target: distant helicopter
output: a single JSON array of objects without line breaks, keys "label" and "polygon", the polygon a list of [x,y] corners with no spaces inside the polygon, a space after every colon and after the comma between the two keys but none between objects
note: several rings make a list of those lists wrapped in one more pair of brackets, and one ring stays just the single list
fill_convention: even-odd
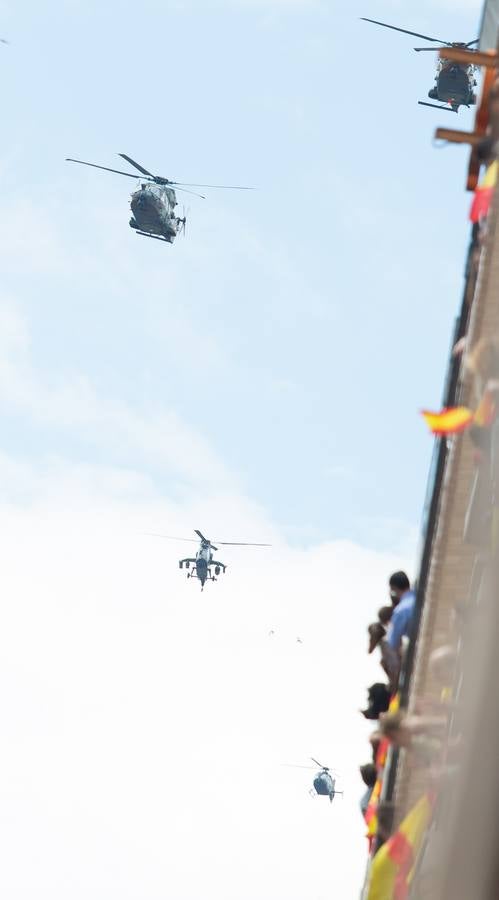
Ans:
[{"label": "distant helicopter", "polygon": [[[429,99],[441,101],[445,106],[418,100],[419,105],[457,112],[460,106],[470,107],[476,104],[477,98],[474,89],[477,84],[475,76],[478,66],[457,63],[450,60],[440,59],[437,64],[435,80],[435,85],[428,93]],[[472,47],[479,42],[478,38],[467,43],[442,41],[438,39],[404,29],[369,18],[361,17],[362,20],[368,22],[429,41],[443,45],[437,48],[425,47],[412,48],[417,52],[434,52],[448,48],[477,49]]]},{"label": "distant helicopter", "polygon": [[[213,558],[213,552],[219,550],[210,540],[206,539],[200,531],[195,528],[195,532],[200,540],[200,545],[195,557],[190,557],[179,560],[179,568],[189,570],[191,565],[194,567],[193,571],[188,571],[187,578],[197,578],[200,582],[202,591],[207,580],[215,582],[220,573],[225,573],[227,566],[223,563]],[[224,546],[269,547],[269,544],[262,544],[235,542],[217,542]],[[157,534],[152,535],[171,540],[176,540],[192,542],[196,542],[195,539],[180,538]],[[211,572],[214,566],[214,574]]]},{"label": "distant helicopter", "polygon": [[[313,789],[317,795],[329,797],[331,804],[336,794],[341,794],[342,796],[344,792],[335,790],[336,779],[332,777],[330,768],[326,766],[322,766],[315,758],[311,758],[311,761],[317,766],[319,766],[320,770],[315,776],[313,780]],[[294,768],[301,768],[310,769],[313,767],[307,766],[291,766]]]},{"label": "distant helicopter", "polygon": [[[127,155],[120,153],[119,155],[143,174],[139,188],[132,193],[130,203],[132,214],[129,224],[138,234],[167,242],[172,243],[178,233],[185,233],[186,215],[180,217],[174,212],[177,205],[175,188],[203,199],[204,195],[188,190],[188,187],[199,187],[236,190],[252,190],[252,188],[220,185],[185,185],[151,173]],[[138,175],[67,157],[66,160],[137,179]]]}]

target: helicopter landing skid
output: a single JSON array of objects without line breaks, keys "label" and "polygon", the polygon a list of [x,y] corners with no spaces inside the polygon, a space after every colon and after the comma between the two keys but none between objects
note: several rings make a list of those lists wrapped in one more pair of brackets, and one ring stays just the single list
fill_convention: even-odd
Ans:
[{"label": "helicopter landing skid", "polygon": [[150,238],[159,240],[164,242],[173,243],[171,242],[173,241],[166,237],[162,236],[155,235],[135,229],[136,233],[136,234],[149,237]]},{"label": "helicopter landing skid", "polygon": [[453,107],[434,104],[429,103],[422,101],[418,101],[418,105],[422,105],[428,107],[444,110],[456,113],[458,112],[458,109],[454,109]]}]

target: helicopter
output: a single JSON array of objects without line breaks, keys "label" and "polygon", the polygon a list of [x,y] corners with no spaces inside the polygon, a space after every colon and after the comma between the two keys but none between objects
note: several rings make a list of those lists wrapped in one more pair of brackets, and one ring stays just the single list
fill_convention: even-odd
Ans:
[{"label": "helicopter", "polygon": [[[252,190],[252,188],[237,186],[215,185],[189,185],[170,180],[162,176],[154,175],[126,154],[120,153],[118,155],[143,174],[139,186],[132,194],[130,204],[132,215],[129,221],[130,227],[140,235],[167,242],[171,244],[178,233],[185,233],[186,223],[185,210],[182,217],[178,216],[175,211],[177,204],[175,188],[206,200],[204,195],[187,189],[191,187],[237,190]],[[139,180],[139,175],[67,157],[68,161],[93,167]]]},{"label": "helicopter", "polygon": [[[457,112],[460,106],[468,107],[476,105],[477,99],[474,89],[478,83],[475,76],[478,67],[472,64],[457,63],[444,57],[438,60],[434,86],[428,93],[428,97],[432,100],[437,100],[446,105],[418,101],[419,105]],[[446,48],[458,48],[475,51],[474,45],[478,43],[478,38],[467,43],[442,41],[438,39],[414,32],[362,16],[361,20],[417,37],[430,42],[438,43],[443,46],[437,48],[425,47],[417,47],[413,48],[416,52],[420,52],[441,50],[443,56]]]},{"label": "helicopter", "polygon": [[[335,787],[336,781],[329,772],[333,771],[329,767],[321,765],[316,759],[311,757],[311,761],[321,769],[317,772],[313,780],[313,787],[310,792],[312,795],[314,790],[317,795],[329,797],[331,804],[336,794],[343,795],[343,791],[337,791]],[[301,768],[310,769],[313,767],[307,766],[291,766],[294,768]]]},{"label": "helicopter", "polygon": [[[225,574],[227,565],[213,558],[213,551],[218,552],[218,548],[197,529],[193,529],[200,542],[199,548],[195,557],[189,557],[179,560],[179,567],[181,570],[185,567],[188,571],[187,578],[195,578],[201,582],[201,590],[204,590],[204,586],[207,581],[215,582],[220,574]],[[217,542],[224,546],[270,547],[270,544],[262,544],[235,542]],[[167,539],[192,542],[196,542],[196,539],[174,537],[157,534],[150,535]],[[212,572],[212,566],[214,569],[214,575]],[[192,572],[189,568],[193,566]]]}]

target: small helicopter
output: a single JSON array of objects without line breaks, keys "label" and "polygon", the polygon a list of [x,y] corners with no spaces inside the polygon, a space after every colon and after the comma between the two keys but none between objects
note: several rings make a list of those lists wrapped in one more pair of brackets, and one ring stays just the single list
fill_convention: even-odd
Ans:
[{"label": "small helicopter", "polygon": [[[186,223],[186,214],[180,217],[174,212],[177,205],[175,188],[203,199],[204,195],[191,191],[188,187],[197,187],[236,190],[252,190],[252,188],[238,186],[185,184],[173,181],[161,176],[154,175],[126,154],[117,154],[139,171],[143,176],[140,180],[140,186],[132,193],[130,203],[132,214],[128,224],[140,235],[172,243],[178,233],[185,233]],[[100,169],[136,179],[140,177],[135,174],[71,158],[66,160]]]},{"label": "small helicopter", "polygon": [[[332,777],[330,768],[322,765],[314,758],[310,760],[317,766],[319,766],[320,770],[315,776],[313,780],[313,789],[309,792],[312,794],[314,790],[317,795],[329,797],[331,804],[336,794],[343,795],[343,791],[338,791],[335,789],[336,779]],[[291,766],[294,768],[301,768],[310,769],[313,767],[307,766]]]},{"label": "small helicopter", "polygon": [[[434,86],[428,93],[428,97],[432,100],[437,100],[446,105],[418,101],[419,105],[457,112],[460,106],[470,107],[476,104],[477,98],[474,89],[477,84],[475,76],[478,67],[474,65],[458,63],[444,58],[438,61]],[[472,46],[478,43],[478,38],[467,43],[442,41],[438,39],[404,29],[369,18],[361,17],[361,20],[420,38],[427,41],[438,43],[443,46],[437,48],[425,47],[418,47],[412,48],[417,52],[434,52],[438,50],[445,51],[446,48],[458,48],[470,50],[477,50]]]},{"label": "small helicopter", "polygon": [[[200,531],[196,529],[194,530],[200,541],[200,545],[195,557],[190,557],[179,560],[179,568],[183,570],[184,566],[188,571],[193,566],[193,570],[187,572],[187,578],[197,578],[201,584],[201,590],[204,590],[204,586],[207,580],[215,582],[220,573],[225,573],[227,565],[213,558],[213,551],[217,552],[218,548],[210,540],[206,539]],[[269,544],[262,544],[235,542],[217,542],[224,546],[269,547]],[[195,539],[173,537],[164,535],[154,534],[150,536],[160,537],[171,540],[176,540],[192,542],[196,542]],[[212,572],[212,567],[214,567],[214,575]]]}]

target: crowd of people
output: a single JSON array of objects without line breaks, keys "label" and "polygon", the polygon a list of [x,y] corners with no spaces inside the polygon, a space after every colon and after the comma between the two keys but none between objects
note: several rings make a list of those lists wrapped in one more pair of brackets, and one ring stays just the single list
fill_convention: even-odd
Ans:
[{"label": "crowd of people", "polygon": [[[457,650],[449,644],[434,650],[429,661],[431,673],[441,687],[441,695],[437,702],[411,712],[399,708],[399,678],[415,622],[416,595],[405,572],[397,571],[389,579],[390,604],[378,609],[377,619],[368,626],[368,653],[379,652],[379,662],[387,679],[372,684],[368,689],[368,704],[362,712],[364,717],[377,723],[369,739],[372,756],[370,761],[360,766],[360,775],[365,787],[360,803],[360,809],[366,823],[370,852],[391,836],[394,813],[394,806],[382,797],[383,780],[389,747],[410,752],[411,764],[423,767],[427,773],[429,783],[437,784],[443,773],[447,773],[459,748],[459,741],[449,740],[449,714],[453,707],[452,695],[457,663]],[[457,606],[453,613],[455,621],[459,614]],[[460,623],[456,621],[455,626],[460,631]]]},{"label": "crowd of people", "polygon": [[360,774],[366,789],[360,804],[368,829],[370,843],[383,829],[380,800],[383,773],[389,744],[403,738],[407,731],[400,720],[401,714],[398,710],[398,684],[404,655],[408,643],[415,614],[416,596],[405,571],[397,571],[391,575],[388,582],[390,603],[378,609],[376,620],[368,625],[368,654],[379,651],[379,662],[386,679],[372,684],[368,689],[368,703],[362,713],[366,719],[378,721],[378,729],[371,735],[372,761],[360,766]]}]

